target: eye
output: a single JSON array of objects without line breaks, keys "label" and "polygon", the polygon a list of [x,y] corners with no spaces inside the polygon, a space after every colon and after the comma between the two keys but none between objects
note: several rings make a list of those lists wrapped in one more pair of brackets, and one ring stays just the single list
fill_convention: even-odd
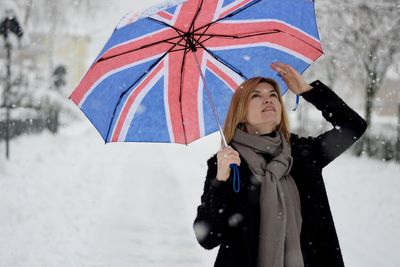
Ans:
[{"label": "eye", "polygon": [[278,94],[275,92],[274,92],[269,95],[272,97],[278,97]]},{"label": "eye", "polygon": [[255,93],[251,95],[251,99],[261,96],[259,94]]}]

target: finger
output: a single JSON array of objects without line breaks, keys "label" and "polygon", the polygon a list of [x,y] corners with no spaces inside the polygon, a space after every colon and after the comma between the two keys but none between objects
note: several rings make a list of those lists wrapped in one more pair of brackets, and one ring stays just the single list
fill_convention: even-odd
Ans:
[{"label": "finger", "polygon": [[218,153],[219,154],[229,153],[229,152],[233,150],[233,149],[229,147],[225,147],[225,148],[220,149]]},{"label": "finger", "polygon": [[223,159],[225,154],[224,151],[222,151],[222,150],[218,152],[217,155],[217,159],[219,162]]},{"label": "finger", "polygon": [[223,155],[218,161],[218,163],[222,166],[224,166],[224,168],[229,168],[230,163],[235,162],[240,162],[240,158],[237,156],[232,154],[232,155],[224,157]]},{"label": "finger", "polygon": [[297,73],[298,74],[297,70],[292,67],[291,65],[287,64],[285,64],[285,70],[289,72],[287,73]]},{"label": "finger", "polygon": [[226,158],[239,158],[239,153],[237,151],[233,150],[231,151],[229,151],[223,154],[223,157]]},{"label": "finger", "polygon": [[227,147],[227,148],[220,150],[217,154],[217,159],[220,164],[226,164],[226,161],[228,161],[232,159],[239,159],[240,157],[239,153],[237,151],[230,147]]},{"label": "finger", "polygon": [[241,161],[239,160],[241,159],[233,159],[229,161],[229,165],[233,164],[237,164],[235,165],[240,166]]},{"label": "finger", "polygon": [[281,72],[283,68],[281,64],[277,62],[275,62],[271,64],[271,68],[275,71],[277,72]]},{"label": "finger", "polygon": [[238,155],[240,154],[235,150],[235,149],[230,146],[228,146],[229,151]]},{"label": "finger", "polygon": [[220,151],[220,152],[225,153],[226,153],[231,149],[228,147],[224,147],[226,148],[222,148]]},{"label": "finger", "polygon": [[236,153],[238,152],[231,147],[228,147],[224,149],[223,152],[223,153],[227,153],[232,154],[232,153]]},{"label": "finger", "polygon": [[225,152],[226,151],[221,151],[221,152],[217,154],[217,157],[218,161],[223,162],[232,158],[232,155],[234,155],[233,153]]},{"label": "finger", "polygon": [[226,159],[223,159],[223,162],[224,160],[227,164],[228,162],[228,165],[232,163],[237,163],[239,165],[241,160],[240,159],[238,156],[232,156]]},{"label": "finger", "polygon": [[233,148],[229,148],[231,149],[228,149],[226,153],[235,154],[235,155],[239,155],[239,153],[235,150]]},{"label": "finger", "polygon": [[281,62],[275,62],[271,64],[272,69],[273,68],[284,69],[286,68],[286,64],[285,64]]},{"label": "finger", "polygon": [[234,158],[235,158],[236,155],[232,153],[224,153],[221,158],[223,160],[228,161]]},{"label": "finger", "polygon": [[276,61],[272,63],[271,66],[277,66],[282,68],[287,64],[283,64],[285,63],[278,61]]},{"label": "finger", "polygon": [[275,71],[278,72],[279,75],[282,76],[286,75],[288,72],[285,68],[285,67],[283,63],[275,62],[271,64],[271,68]]}]

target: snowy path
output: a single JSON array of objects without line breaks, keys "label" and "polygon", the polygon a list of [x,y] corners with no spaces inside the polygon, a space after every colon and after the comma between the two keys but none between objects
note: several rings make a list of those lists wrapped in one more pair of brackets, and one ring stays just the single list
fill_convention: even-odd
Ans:
[{"label": "snowy path", "polygon": [[[203,251],[196,242],[191,226],[195,212],[193,206],[198,204],[202,182],[189,174],[203,172],[204,164],[190,158],[190,150],[183,146],[136,144],[119,144],[103,145],[94,129],[80,126],[68,129],[60,136],[53,136],[47,133],[41,136],[23,137],[12,143],[12,159],[9,164],[2,161],[0,175],[0,192],[3,200],[0,206],[0,253],[0,266],[133,266],[175,266],[203,266],[208,265],[202,256]],[[189,166],[195,163],[190,169],[180,170],[180,166]],[[181,157],[183,152],[188,157]],[[186,201],[189,197],[193,202]]]},{"label": "snowy path", "polygon": [[345,155],[336,160],[324,170],[324,176],[329,198],[332,205],[333,214],[340,241],[345,262],[349,267],[378,266],[391,267],[400,266],[400,257],[398,250],[400,243],[400,230],[399,226],[400,212],[400,166],[392,162],[386,163],[364,158],[359,159]]},{"label": "snowy path", "polygon": [[[186,266],[191,267],[212,266],[217,251],[206,251],[197,244],[192,229],[192,224],[200,198],[206,167],[206,160],[218,147],[219,139],[217,134],[188,146],[161,144],[102,144],[99,136],[91,126],[85,123],[64,129],[58,137],[45,133],[39,136],[21,137],[11,144],[11,161],[6,163],[1,157],[0,166],[0,267],[51,266],[66,267],[89,266],[107,267],[144,266]],[[348,267],[365,267],[374,266],[395,267],[400,266],[400,256],[397,252],[400,236],[400,231],[398,226],[400,195],[399,165],[385,163],[343,155],[324,170],[327,189],[345,260]],[[0,157],[4,156],[4,144],[0,143]]]},{"label": "snowy path", "polygon": [[[160,262],[165,266],[197,266],[192,262],[199,262],[200,258],[196,259],[193,254],[193,235],[190,225],[184,221],[186,209],[181,185],[176,176],[172,175],[170,171],[165,169],[168,163],[168,155],[151,150],[144,149],[139,152],[124,150],[122,154],[114,150],[110,153],[113,162],[112,166],[107,167],[108,156],[103,157],[98,163],[100,167],[94,177],[106,176],[107,181],[99,193],[99,205],[95,210],[95,216],[98,221],[92,230],[90,249],[91,255],[88,260],[88,265],[92,264],[90,258],[97,259],[96,266],[131,266],[131,262],[135,262],[135,266],[160,266]],[[140,159],[150,159],[151,164],[140,164]]]}]

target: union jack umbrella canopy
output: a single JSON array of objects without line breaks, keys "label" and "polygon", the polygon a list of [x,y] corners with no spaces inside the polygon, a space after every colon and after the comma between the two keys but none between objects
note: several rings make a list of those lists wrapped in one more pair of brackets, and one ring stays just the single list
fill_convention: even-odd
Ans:
[{"label": "union jack umbrella canopy", "polygon": [[301,73],[322,54],[316,22],[313,1],[309,0],[188,0],[154,12],[150,16],[126,15],[117,27],[89,70],[70,97],[80,108],[100,133],[105,142],[129,141],[142,142],[158,142],[187,144],[219,129],[213,114],[213,110],[224,119],[233,93],[241,82],[251,77],[258,76],[271,77],[277,80],[283,93],[287,90],[282,80],[270,67],[271,63],[277,61],[288,63]]}]

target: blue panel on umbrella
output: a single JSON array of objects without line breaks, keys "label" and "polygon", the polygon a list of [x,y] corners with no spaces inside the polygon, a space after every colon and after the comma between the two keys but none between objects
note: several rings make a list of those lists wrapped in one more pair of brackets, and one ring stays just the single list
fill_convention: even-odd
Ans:
[{"label": "blue panel on umbrella", "polygon": [[[109,126],[115,107],[121,94],[131,86],[132,86],[133,82],[139,78],[141,74],[145,72],[156,60],[153,60],[127,69],[123,71],[116,72],[101,82],[91,93],[81,107],[85,114],[98,130],[103,138],[106,139]],[[121,107],[119,105],[116,114],[118,114]]]},{"label": "blue panel on umbrella", "polygon": [[224,7],[236,1],[237,0],[225,0],[222,5],[222,7]]},{"label": "blue panel on umbrella", "polygon": [[141,19],[124,27],[115,30],[103,49],[99,55],[99,57],[106,51],[115,45],[123,43],[127,41],[131,41],[135,38],[142,37],[142,36],[153,32],[165,28],[165,26],[145,18],[146,19]]},{"label": "blue panel on umbrella", "polygon": [[171,7],[167,9],[164,10],[171,14],[174,14],[176,9],[178,5],[176,5]]},{"label": "blue panel on umbrella", "polygon": [[269,1],[261,1],[257,3],[252,7],[245,10],[228,19],[233,20],[249,20],[250,17],[251,20],[264,19],[269,18],[283,21],[296,27],[319,39],[318,31],[315,19],[308,19],[314,17],[314,5],[313,1],[309,0],[288,0],[284,1],[280,0],[271,0]]},{"label": "blue panel on umbrella", "polygon": [[138,111],[135,115],[131,123],[126,139],[126,141],[149,142],[170,142],[164,105],[164,80],[162,77],[146,95],[141,103]]},{"label": "blue panel on umbrella", "polygon": [[212,52],[239,70],[248,78],[259,76],[272,78],[278,81],[281,87],[282,93],[286,92],[287,88],[282,79],[278,76],[276,72],[271,69],[270,62],[280,61],[291,65],[298,70],[305,70],[309,65],[309,64],[286,53],[273,48],[263,47],[253,47],[250,49],[235,49],[216,51]]},{"label": "blue panel on umbrella", "polygon": [[[207,83],[209,86],[210,93],[213,101],[216,107],[217,112],[221,121],[222,127],[224,122],[226,115],[233,93],[233,91],[222,81],[210,71],[206,71],[205,75]],[[218,127],[213,114],[211,106],[207,97],[205,89],[203,91],[203,105],[204,125],[205,135],[209,134],[218,130]]]}]

